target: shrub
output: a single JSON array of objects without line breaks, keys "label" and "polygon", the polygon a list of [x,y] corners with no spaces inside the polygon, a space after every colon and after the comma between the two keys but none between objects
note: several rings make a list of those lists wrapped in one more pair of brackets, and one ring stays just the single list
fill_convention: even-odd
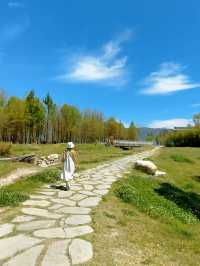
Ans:
[{"label": "shrub", "polygon": [[169,147],[200,147],[200,130],[199,126],[194,128],[184,130],[168,132],[169,133],[160,134],[160,136],[158,136],[158,142]]},{"label": "shrub", "polygon": [[12,144],[11,143],[1,142],[0,143],[0,156],[4,156],[10,154],[11,148],[12,148]]}]

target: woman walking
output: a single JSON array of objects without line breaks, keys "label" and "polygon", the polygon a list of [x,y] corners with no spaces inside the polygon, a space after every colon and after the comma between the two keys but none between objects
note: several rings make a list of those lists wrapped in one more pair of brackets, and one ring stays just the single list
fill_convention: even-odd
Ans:
[{"label": "woman walking", "polygon": [[74,151],[75,146],[73,142],[68,142],[67,144],[67,148],[64,152],[63,154],[64,164],[63,173],[61,173],[61,179],[65,180],[66,184],[66,190],[68,190],[70,189],[69,184],[68,182],[73,179],[73,177],[75,170],[75,163],[77,156],[75,149]]}]

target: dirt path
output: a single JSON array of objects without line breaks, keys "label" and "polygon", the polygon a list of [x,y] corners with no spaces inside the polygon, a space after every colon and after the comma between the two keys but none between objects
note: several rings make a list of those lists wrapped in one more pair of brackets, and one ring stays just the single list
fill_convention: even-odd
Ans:
[{"label": "dirt path", "polygon": [[40,172],[44,169],[36,167],[28,167],[30,168],[26,167],[28,168],[19,168],[15,170],[8,174],[5,178],[1,178],[0,181],[0,187],[11,184],[15,182],[21,178],[26,176]]},{"label": "dirt path", "polygon": [[38,190],[38,192],[30,196],[30,199],[24,202],[21,210],[21,214],[13,219],[11,223],[0,225],[0,265],[7,266],[14,266],[18,265],[23,266],[63,266],[74,265],[86,262],[93,258],[93,250],[92,243],[82,239],[82,236],[93,233],[93,229],[90,224],[92,220],[90,214],[93,208],[99,204],[103,195],[107,194],[113,182],[122,177],[124,173],[128,171],[130,166],[138,159],[142,159],[153,155],[157,148],[122,158],[112,162],[106,163],[97,167],[80,173],[78,178],[71,182],[69,191],[63,191],[57,187],[45,186]]}]

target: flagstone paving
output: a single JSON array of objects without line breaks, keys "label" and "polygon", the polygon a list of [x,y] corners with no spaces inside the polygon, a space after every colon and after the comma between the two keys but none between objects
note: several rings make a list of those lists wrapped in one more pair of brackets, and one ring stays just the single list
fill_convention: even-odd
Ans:
[{"label": "flagstone paving", "polygon": [[151,156],[157,148],[126,157],[112,162],[101,165],[78,174],[78,177],[71,181],[70,186],[70,191],[64,191],[55,186],[45,186],[32,195],[22,204],[21,213],[9,223],[0,225],[0,266],[57,266],[62,266],[75,265],[85,263],[93,257],[93,248],[91,243],[80,237],[92,233],[94,229],[89,225],[92,221],[90,214],[91,210],[100,203],[102,196],[108,193],[112,183],[124,175],[128,170],[132,163],[138,159],[142,159]]}]

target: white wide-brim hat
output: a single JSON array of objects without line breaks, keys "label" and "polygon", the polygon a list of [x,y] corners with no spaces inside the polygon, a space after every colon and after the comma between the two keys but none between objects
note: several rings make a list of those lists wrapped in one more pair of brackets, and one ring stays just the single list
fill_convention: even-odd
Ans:
[{"label": "white wide-brim hat", "polygon": [[67,148],[70,148],[71,149],[75,147],[74,143],[72,142],[68,142],[67,144]]}]

